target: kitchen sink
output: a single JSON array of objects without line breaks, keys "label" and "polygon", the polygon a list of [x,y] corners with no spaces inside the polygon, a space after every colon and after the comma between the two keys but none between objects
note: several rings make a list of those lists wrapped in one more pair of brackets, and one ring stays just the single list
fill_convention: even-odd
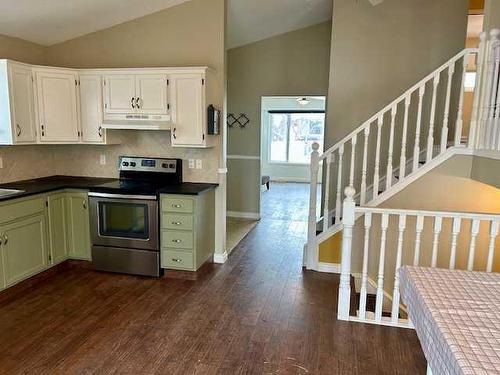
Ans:
[{"label": "kitchen sink", "polygon": [[24,192],[24,190],[10,189],[8,189],[0,188],[0,198],[7,197],[13,195],[19,194]]}]

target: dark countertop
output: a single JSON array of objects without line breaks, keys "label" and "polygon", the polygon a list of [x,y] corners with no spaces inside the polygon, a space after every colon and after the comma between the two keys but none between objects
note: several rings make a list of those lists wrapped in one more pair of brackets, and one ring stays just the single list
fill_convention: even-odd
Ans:
[{"label": "dark countertop", "polygon": [[[0,202],[32,195],[50,192],[65,189],[72,189],[91,190],[98,187],[103,184],[118,181],[118,179],[112,178],[80,177],[72,176],[55,176],[13,182],[5,184],[1,184],[0,188],[24,190],[17,194],[4,197],[0,197]],[[216,188],[219,184],[207,183],[183,183],[181,184],[162,187],[157,190],[158,194],[196,195],[208,190]]]}]

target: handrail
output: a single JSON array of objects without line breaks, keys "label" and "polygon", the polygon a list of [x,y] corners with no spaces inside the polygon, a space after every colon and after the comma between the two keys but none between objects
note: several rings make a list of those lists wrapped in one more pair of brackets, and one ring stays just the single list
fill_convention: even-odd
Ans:
[{"label": "handrail", "polygon": [[493,220],[500,220],[500,214],[481,213],[475,212],[464,212],[442,211],[423,210],[401,209],[382,208],[378,207],[357,206],[353,209],[357,212],[380,214],[396,215],[405,214],[409,216],[438,216],[444,218],[453,218],[457,217],[470,219]]},{"label": "handrail", "polygon": [[358,134],[363,131],[381,115],[379,114],[384,114],[397,104],[401,102],[410,94],[416,91],[424,83],[426,83],[445,70],[450,66],[454,64],[466,55],[470,54],[479,53],[479,48],[466,48],[458,53],[445,63],[422,79],[390,103],[367,120],[362,123],[362,125],[357,128],[326,150],[319,156],[320,160],[326,158],[327,154],[334,152],[343,144],[347,143],[353,136]]}]

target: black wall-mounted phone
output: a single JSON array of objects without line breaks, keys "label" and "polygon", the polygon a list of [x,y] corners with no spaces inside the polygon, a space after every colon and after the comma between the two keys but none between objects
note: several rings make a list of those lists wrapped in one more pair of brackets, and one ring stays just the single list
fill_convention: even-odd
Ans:
[{"label": "black wall-mounted phone", "polygon": [[207,111],[208,135],[218,135],[220,130],[220,111],[216,109],[213,105],[209,105]]}]

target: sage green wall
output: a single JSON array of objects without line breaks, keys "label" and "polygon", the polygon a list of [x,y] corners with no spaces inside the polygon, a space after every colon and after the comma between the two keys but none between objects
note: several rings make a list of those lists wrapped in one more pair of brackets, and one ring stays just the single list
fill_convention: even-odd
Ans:
[{"label": "sage green wall", "polygon": [[419,80],[464,48],[467,24],[468,0],[386,0],[379,5],[373,6],[367,1],[335,0],[333,10],[333,25],[331,45],[330,86],[328,98],[328,107],[326,137],[327,145],[332,145],[397,97]]},{"label": "sage green wall", "polygon": [[[251,44],[228,50],[228,113],[246,113],[250,119],[250,124],[244,129],[237,127],[228,130],[228,155],[260,156],[260,142],[261,96],[272,96],[326,95],[328,91],[329,61],[331,30],[331,22],[327,22],[284,34]],[[258,160],[230,160],[228,162],[228,211],[259,212],[260,198],[260,164]]]},{"label": "sage green wall", "polygon": [[500,160],[496,159],[489,158],[483,157],[474,157],[471,174],[471,178],[478,181],[494,186],[500,189]]},{"label": "sage green wall", "polygon": [[500,0],[485,0],[485,15],[483,27],[484,30],[490,30],[493,28],[500,28]]}]

